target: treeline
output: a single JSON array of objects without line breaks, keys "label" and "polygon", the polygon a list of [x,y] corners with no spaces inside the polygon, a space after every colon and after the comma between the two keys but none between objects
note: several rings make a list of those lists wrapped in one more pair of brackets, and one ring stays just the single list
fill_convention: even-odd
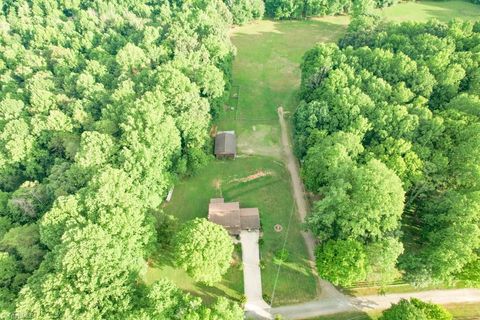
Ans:
[{"label": "treeline", "polygon": [[438,22],[393,24],[381,22],[377,17],[364,16],[353,20],[345,37],[337,44],[320,44],[305,54],[302,65],[301,104],[295,115],[296,151],[302,163],[302,172],[307,188],[319,196],[307,221],[310,228],[320,241],[317,253],[320,274],[338,284],[349,285],[359,280],[385,284],[400,276],[400,270],[408,281],[418,284],[452,281],[457,278],[478,283],[480,266],[478,254],[480,246],[480,57],[478,50],[480,43],[480,23],[453,21],[447,24]]},{"label": "treeline", "polygon": [[264,16],[265,6],[264,0],[224,0],[224,2],[227,6],[232,14],[233,22],[238,25],[241,25],[252,20],[260,19]]},{"label": "treeline", "polygon": [[265,0],[266,14],[270,17],[277,19],[301,19],[314,16],[334,15],[355,13],[356,14],[363,13],[373,8],[381,8],[393,5],[399,2],[398,0]]},{"label": "treeline", "polygon": [[209,147],[208,129],[211,117],[220,103],[229,79],[229,68],[234,52],[227,31],[233,21],[228,7],[220,0],[172,1],[106,1],[23,0],[19,1],[0,1],[0,286],[0,317],[37,319],[231,319],[244,317],[240,306],[222,299],[211,307],[205,307],[200,300],[182,292],[165,280],[146,288],[139,279],[146,266],[145,260],[156,246],[157,222],[153,217],[176,176],[191,172],[208,161]]},{"label": "treeline", "polygon": [[[357,15],[368,12],[374,8],[382,8],[394,5],[401,2],[414,1],[416,0],[265,0],[266,15],[275,19],[303,19],[314,16],[350,14]],[[470,0],[474,3],[479,4],[480,0]]]}]

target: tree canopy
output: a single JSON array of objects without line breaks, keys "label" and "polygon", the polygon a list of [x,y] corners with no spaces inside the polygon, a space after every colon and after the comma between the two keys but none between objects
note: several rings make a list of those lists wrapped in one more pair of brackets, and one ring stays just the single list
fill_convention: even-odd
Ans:
[{"label": "tree canopy", "polygon": [[[307,220],[310,228],[321,241],[357,240],[363,244],[367,253],[367,280],[384,282],[399,274],[394,268],[395,264],[405,271],[405,277],[415,283],[446,281],[469,274],[474,277],[476,273],[462,271],[478,260],[479,237],[479,144],[479,73],[480,60],[476,51],[479,44],[479,23],[456,21],[445,23],[434,21],[423,23],[406,22],[401,24],[387,23],[371,15],[362,15],[352,21],[345,36],[336,44],[319,44],[304,55],[302,64],[301,103],[294,116],[296,151],[302,163],[302,174],[307,188],[320,196]],[[388,248],[392,250],[381,250],[382,256],[375,254],[375,248]]]},{"label": "tree canopy", "polygon": [[225,229],[221,226],[204,219],[197,218],[185,224],[181,230],[175,235],[174,242],[174,257],[176,264],[184,268],[189,275],[195,280],[210,285],[221,280],[223,274],[225,274],[230,265],[234,248],[232,240]]},{"label": "tree canopy", "polygon": [[[208,162],[210,150],[209,128],[211,119],[215,117],[230,83],[230,67],[235,51],[228,34],[231,23],[241,23],[263,16],[263,7],[260,1],[195,0],[191,1],[105,1],[22,0],[0,2],[0,283],[0,309],[28,319],[62,318],[103,319],[134,318],[150,319],[169,318],[183,308],[190,319],[239,318],[239,307],[223,299],[209,309],[200,300],[189,296],[182,300],[177,297],[184,294],[171,284],[160,283],[158,287],[144,288],[140,276],[156,240],[154,212],[158,211],[167,192],[179,175],[189,174]],[[142,305],[139,301],[150,299],[151,305]],[[166,289],[165,295],[155,296],[157,291]]]},{"label": "tree canopy", "polygon": [[403,299],[398,303],[393,305],[388,309],[384,311],[382,315],[379,319],[382,320],[405,320],[409,319],[428,320],[449,320],[453,319],[452,315],[442,307],[431,303],[427,303],[415,298],[411,298],[410,300]]}]

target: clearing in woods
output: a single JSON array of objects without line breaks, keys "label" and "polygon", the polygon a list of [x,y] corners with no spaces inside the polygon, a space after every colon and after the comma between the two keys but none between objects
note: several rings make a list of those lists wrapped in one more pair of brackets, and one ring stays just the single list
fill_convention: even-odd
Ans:
[{"label": "clearing in woods", "polygon": [[[238,50],[233,69],[233,83],[239,94],[234,94],[217,121],[218,130],[235,130],[237,134],[239,157],[232,161],[214,161],[194,176],[178,183],[171,202],[165,204],[164,211],[176,217],[178,226],[195,217],[207,217],[208,200],[212,197],[224,196],[226,201],[240,201],[243,206],[252,206],[260,208],[263,231],[263,243],[260,248],[262,264],[262,284],[266,302],[271,299],[278,266],[273,259],[284,240],[294,202],[289,173],[285,166],[277,108],[282,106],[289,127],[292,114],[298,103],[297,96],[300,80],[299,66],[303,54],[317,42],[336,42],[345,31],[349,21],[348,17],[341,16],[309,19],[305,21],[279,21],[263,20],[232,29],[231,38]],[[300,218],[295,214],[291,220],[286,245],[290,256],[280,271],[273,302],[274,306],[296,303],[312,300],[321,294],[316,288],[316,280],[309,267],[307,250],[302,236]],[[167,261],[156,261],[152,258],[152,263],[145,276],[149,283],[162,277],[169,277],[182,288],[205,298],[209,301],[218,296],[226,296],[240,301],[243,291],[243,277],[239,259],[241,253],[237,248],[235,264],[230,269],[223,282],[213,287],[207,287],[196,284],[183,272],[175,268]],[[378,11],[385,18],[396,21],[414,20],[419,21],[435,18],[445,21],[454,18],[474,19],[480,17],[480,6],[463,1],[435,2],[430,0],[397,5]],[[273,231],[276,224],[282,225],[282,232]],[[269,172],[253,179],[260,172]]]}]

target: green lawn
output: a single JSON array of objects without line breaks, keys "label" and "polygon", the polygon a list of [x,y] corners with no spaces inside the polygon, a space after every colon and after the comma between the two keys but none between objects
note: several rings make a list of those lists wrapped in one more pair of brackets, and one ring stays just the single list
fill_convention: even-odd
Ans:
[{"label": "green lawn", "polygon": [[418,21],[425,21],[431,19],[437,19],[441,21],[448,21],[454,18],[458,18],[466,20],[479,20],[480,14],[480,5],[474,4],[468,1],[419,1],[417,2],[409,2],[400,4],[377,11],[381,14],[380,15],[389,20],[399,22],[411,20]]},{"label": "green lawn", "polygon": [[[237,106],[234,98],[230,106],[226,107],[216,124],[219,130],[236,130],[238,137],[238,149],[241,156],[233,161],[215,161],[192,177],[176,185],[172,201],[165,206],[164,211],[178,218],[178,224],[196,217],[206,217],[209,198],[223,196],[228,201],[232,200],[239,201],[243,207],[254,206],[260,209],[263,232],[263,243],[260,248],[263,265],[262,274],[263,291],[269,301],[272,297],[278,266],[273,261],[274,254],[282,247],[290,220],[290,225],[286,247],[289,252],[289,260],[281,267],[275,291],[273,305],[279,305],[307,301],[316,298],[316,281],[309,267],[306,248],[300,232],[301,225],[296,214],[291,192],[289,175],[281,161],[280,131],[276,110],[281,104],[287,110],[293,111],[297,103],[296,96],[300,74],[299,65],[303,53],[318,41],[336,41],[345,29],[348,20],[345,16],[304,21],[273,22],[268,19],[232,30],[232,39],[238,50],[233,72],[233,84],[239,86],[238,110],[230,108]],[[195,284],[182,270],[177,270],[167,261],[159,261],[147,270],[146,281],[150,283],[163,277],[171,278],[180,287],[209,301],[218,294],[238,299],[243,295],[243,279],[241,267],[232,267],[222,283],[210,288]],[[268,172],[267,176],[248,182],[234,181],[249,176],[260,171]],[[277,233],[272,229],[276,223],[284,227],[283,232]]]},{"label": "green lawn", "polygon": [[234,65],[233,74],[234,78],[233,83],[240,87],[239,94],[239,108],[237,112],[237,119],[252,121],[271,120],[277,120],[276,110],[278,106],[282,105],[288,110],[293,111],[296,105],[296,93],[299,85],[300,73],[299,66],[303,54],[317,42],[336,41],[344,30],[348,22],[348,17],[327,17],[325,18],[302,21],[278,21],[266,20],[254,22],[248,25],[235,28],[232,32],[232,40],[237,48],[237,55]]},{"label": "green lawn", "polygon": [[454,319],[465,320],[470,320],[479,319],[480,313],[480,304],[470,303],[471,304],[465,303],[467,304],[452,304],[444,306],[450,311],[450,312],[454,317]]},{"label": "green lawn", "polygon": [[341,290],[346,294],[354,296],[362,296],[375,295],[381,292],[387,294],[394,293],[398,293],[419,292],[428,290],[447,289],[453,289],[470,288],[471,286],[461,281],[457,281],[452,284],[441,284],[433,285],[425,287],[416,287],[410,284],[399,281],[399,283],[390,285],[385,288],[381,291],[381,288],[377,286],[363,286],[365,285],[349,288],[345,288]]},{"label": "green lawn", "polygon": [[[273,254],[282,247],[293,208],[293,199],[291,195],[289,177],[282,164],[272,158],[264,157],[244,156],[230,161],[214,161],[201,171],[194,177],[187,179],[176,185],[172,201],[164,206],[165,213],[175,216],[178,220],[178,225],[196,217],[207,218],[208,204],[211,197],[224,197],[226,201],[239,201],[242,207],[258,207],[260,211],[263,234],[263,243],[260,248],[261,258],[266,267],[262,270],[262,280],[264,292],[267,296],[271,297],[278,265],[273,262]],[[315,298],[316,294],[315,280],[311,273],[305,258],[307,254],[300,231],[300,224],[296,215],[293,214],[286,246],[290,254],[288,261],[281,269],[278,280],[275,293],[274,305],[304,301]],[[147,271],[146,281],[150,283],[162,277],[167,277],[174,281],[183,289],[203,297],[208,301],[216,295],[224,295],[238,300],[243,294],[243,275],[240,265],[240,259],[236,259],[237,265],[232,267],[222,283],[210,288],[196,284],[181,270],[174,269],[168,261],[160,261]],[[283,231],[278,233],[274,231],[274,224],[279,224],[284,227]],[[256,178],[260,172],[264,175]]]},{"label": "green lawn", "polygon": [[[464,304],[452,304],[444,306],[453,316],[454,319],[459,320],[471,320],[478,319],[478,315],[480,315],[480,305],[472,303],[468,303]],[[378,311],[370,312],[368,314],[363,312],[354,312],[337,314],[330,316],[325,316],[309,319],[312,320],[373,320],[377,319],[381,316],[382,312]]]},{"label": "green lawn", "polygon": [[169,258],[168,260],[168,253],[162,251],[153,257],[153,263],[147,269],[144,279],[148,285],[162,278],[167,278],[173,281],[179,288],[192,294],[201,297],[205,302],[210,303],[220,296],[224,296],[234,300],[240,300],[243,294],[243,275],[241,267],[241,251],[238,245],[235,245],[234,262],[221,282],[212,287],[209,287],[195,282],[181,269],[174,267]]}]

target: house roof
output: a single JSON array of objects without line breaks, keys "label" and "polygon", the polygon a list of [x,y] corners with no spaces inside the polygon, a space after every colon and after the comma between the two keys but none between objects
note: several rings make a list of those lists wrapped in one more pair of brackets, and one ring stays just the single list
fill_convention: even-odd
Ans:
[{"label": "house roof", "polygon": [[260,225],[259,212],[258,208],[242,208],[241,210],[240,208],[240,213],[241,229],[246,230],[256,230],[260,229]]},{"label": "house roof", "polygon": [[220,202],[219,199],[211,199],[215,201],[209,204],[209,212],[208,217],[209,221],[216,223],[225,227],[230,234],[239,234],[241,229],[240,212],[239,203],[237,202],[228,203]]},{"label": "house roof", "polygon": [[259,212],[258,208],[240,208],[239,202],[233,202],[225,203],[223,198],[214,198],[210,200],[208,218],[210,221],[223,226],[231,235],[239,235],[241,230],[256,230],[260,229],[260,225]]},{"label": "house roof", "polygon": [[235,132],[233,131],[222,131],[217,133],[215,140],[215,154],[218,155],[235,155],[236,153],[236,139]]}]

